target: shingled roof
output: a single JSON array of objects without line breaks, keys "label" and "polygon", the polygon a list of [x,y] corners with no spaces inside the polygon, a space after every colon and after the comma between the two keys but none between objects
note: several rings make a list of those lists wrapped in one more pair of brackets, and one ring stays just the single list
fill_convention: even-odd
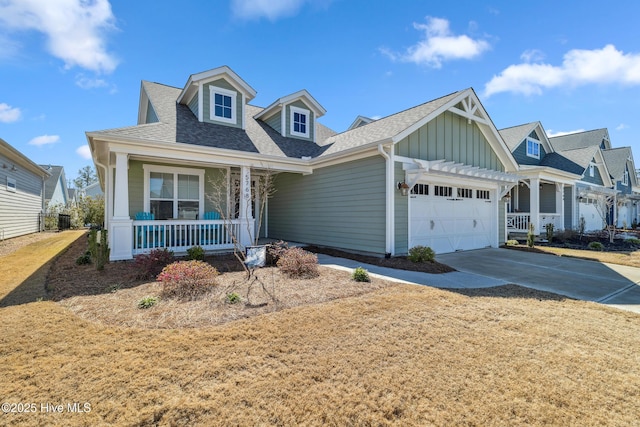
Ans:
[{"label": "shingled roof", "polygon": [[499,130],[500,134],[511,152],[513,152],[520,144],[531,132],[534,129],[538,126],[539,122],[533,122]]},{"label": "shingled roof", "polygon": [[323,143],[332,145],[321,155],[327,155],[379,141],[383,141],[394,137],[401,133],[419,121],[447,103],[464,91],[459,91],[417,106],[394,114],[330,137]]},{"label": "shingled roof", "polygon": [[600,146],[604,139],[608,140],[608,132],[606,128],[574,133],[549,138],[549,142],[555,151],[569,150],[594,146]]},{"label": "shingled roof", "polygon": [[630,147],[622,147],[618,148],[602,150],[603,158],[611,176],[616,180],[622,180],[626,169],[627,161],[632,155]]},{"label": "shingled roof", "polygon": [[[248,104],[245,109],[245,130],[211,123],[199,122],[188,107],[176,102],[181,89],[147,81],[143,81],[142,85],[158,118],[159,122],[93,132],[93,134],[99,135],[130,138],[171,143],[181,143],[264,154],[274,156],[299,158],[304,157],[317,157],[328,147],[298,139],[284,137],[265,123],[253,118],[264,109]],[[323,141],[336,133],[322,124],[316,123],[316,140]]]}]

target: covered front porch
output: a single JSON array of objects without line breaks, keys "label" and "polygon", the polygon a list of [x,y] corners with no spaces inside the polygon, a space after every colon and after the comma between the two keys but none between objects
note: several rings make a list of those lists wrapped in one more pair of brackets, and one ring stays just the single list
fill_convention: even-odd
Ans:
[{"label": "covered front porch", "polygon": [[[110,257],[111,261],[132,259],[136,255],[165,248],[176,253],[186,253],[192,246],[200,246],[207,251],[229,250],[252,245],[261,237],[266,236],[267,213],[266,204],[267,197],[263,191],[265,177],[280,172],[281,168],[249,163],[246,158],[243,164],[224,164],[224,158],[219,157],[212,161],[183,161],[179,163],[157,155],[133,155],[129,153],[112,152],[110,156],[110,167],[106,168],[105,183],[107,196],[105,206],[105,226],[109,233]],[[299,172],[306,172],[307,168],[301,167]]]},{"label": "covered front porch", "polygon": [[533,224],[535,236],[543,233],[547,224],[552,224],[555,230],[561,230],[573,228],[573,220],[575,205],[574,201],[575,185],[564,182],[559,182],[549,178],[533,177],[523,177],[516,186],[512,188],[508,194],[507,211],[507,232],[518,234],[528,232],[529,224]]}]

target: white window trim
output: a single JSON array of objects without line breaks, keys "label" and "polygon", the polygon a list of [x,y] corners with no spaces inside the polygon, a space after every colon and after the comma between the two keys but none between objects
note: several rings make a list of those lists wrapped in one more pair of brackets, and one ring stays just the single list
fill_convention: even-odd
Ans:
[{"label": "white window trim", "polygon": [[[530,138],[526,138],[526,156],[538,159],[540,158],[540,152],[541,146],[540,142]],[[534,144],[537,144],[538,148],[538,154],[536,155],[532,153],[530,153],[529,148],[529,144],[530,142]]]},{"label": "white window trim", "polygon": [[[210,106],[210,120],[220,122],[233,124],[237,124],[236,111],[236,100],[237,94],[236,92],[214,86],[209,86],[210,94],[210,98],[209,102]],[[220,117],[215,115],[215,94],[219,94],[225,96],[229,96],[231,99],[231,118]]]},{"label": "white window trim", "polygon": [[14,192],[14,194],[17,190],[17,183],[15,179],[7,177],[6,180],[6,190],[9,192]]},{"label": "white window trim", "polygon": [[[145,164],[143,165],[144,175],[144,212],[150,212],[150,172],[165,173],[170,173],[174,175],[174,201],[178,200],[177,196],[178,192],[178,181],[177,176],[178,174],[189,175],[197,175],[199,178],[199,212],[198,217],[202,218],[204,214],[204,182],[205,170],[201,169],[184,168]],[[177,219],[178,213],[178,203],[174,203],[173,210],[173,217]]]},{"label": "white window trim", "polygon": [[623,176],[622,185],[627,186],[628,186],[629,178],[629,173],[626,169]]},{"label": "white window trim", "polygon": [[[302,137],[309,138],[310,134],[311,118],[310,114],[310,110],[305,109],[293,106],[290,106],[290,134],[293,136],[297,136]],[[304,133],[294,131],[294,113],[302,114],[306,115],[307,120],[306,121],[306,132]]]},{"label": "white window trim", "polygon": [[595,177],[595,165],[594,163],[590,163],[589,168],[589,176],[591,177]]}]

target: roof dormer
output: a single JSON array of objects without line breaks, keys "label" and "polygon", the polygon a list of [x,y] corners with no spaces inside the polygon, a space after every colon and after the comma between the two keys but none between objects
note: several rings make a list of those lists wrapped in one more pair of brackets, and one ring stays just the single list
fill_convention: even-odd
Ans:
[{"label": "roof dormer", "polygon": [[376,120],[374,119],[360,115],[352,122],[352,123],[346,131],[351,130],[356,128],[370,123]]},{"label": "roof dormer", "polygon": [[253,117],[257,120],[261,120],[277,131],[284,137],[288,137],[312,141],[315,142],[315,133],[316,120],[327,112],[306,90],[301,90],[287,96],[280,98],[259,113]]},{"label": "roof dormer", "polygon": [[214,69],[191,75],[177,100],[178,103],[187,106],[200,121],[245,129],[244,117],[245,105],[256,96],[256,91],[227,66],[223,66]]}]

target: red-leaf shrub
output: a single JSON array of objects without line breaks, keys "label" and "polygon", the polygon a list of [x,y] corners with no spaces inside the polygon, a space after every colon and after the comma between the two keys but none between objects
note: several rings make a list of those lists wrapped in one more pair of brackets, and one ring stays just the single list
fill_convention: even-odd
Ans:
[{"label": "red-leaf shrub", "polygon": [[319,276],[318,267],[318,260],[316,255],[310,252],[306,251],[299,247],[294,247],[286,250],[281,254],[277,262],[277,265],[284,274],[291,278],[313,278]]},{"label": "red-leaf shrub", "polygon": [[165,248],[163,249],[155,249],[147,254],[140,254],[135,256],[134,261],[136,272],[136,278],[141,279],[150,279],[156,277],[162,270],[166,266],[175,261],[174,253]]},{"label": "red-leaf shrub", "polygon": [[195,260],[189,261],[179,261],[166,266],[158,276],[157,280],[163,284],[162,296],[168,299],[172,297],[185,300],[194,299],[218,285],[216,278],[219,274],[217,270],[206,262]]}]

